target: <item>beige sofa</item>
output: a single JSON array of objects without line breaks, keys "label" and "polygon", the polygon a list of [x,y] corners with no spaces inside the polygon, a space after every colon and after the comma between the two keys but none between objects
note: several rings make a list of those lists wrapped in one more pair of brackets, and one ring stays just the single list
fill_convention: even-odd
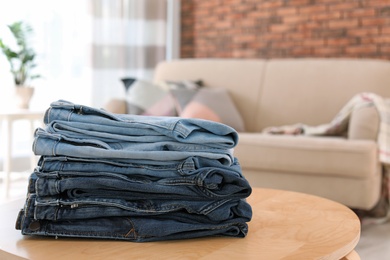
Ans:
[{"label": "beige sofa", "polygon": [[235,104],[244,120],[246,131],[239,133],[240,137],[239,143],[234,152],[242,166],[243,172],[253,187],[262,187],[284,189],[314,194],[340,202],[350,207],[367,210],[372,208],[378,201],[381,189],[381,165],[378,159],[378,150],[376,139],[378,128],[379,116],[374,108],[362,109],[352,115],[347,137],[316,137],[281,135],[267,135],[261,133],[264,128],[272,126],[280,126],[301,123],[313,126],[330,122],[345,104],[356,94],[362,92],[372,92],[385,97],[390,97],[390,62],[374,60],[344,59],[273,59],[269,60],[255,59],[182,59],[160,63],[155,70],[155,81],[170,80],[195,80],[202,79],[206,87],[228,89]]}]

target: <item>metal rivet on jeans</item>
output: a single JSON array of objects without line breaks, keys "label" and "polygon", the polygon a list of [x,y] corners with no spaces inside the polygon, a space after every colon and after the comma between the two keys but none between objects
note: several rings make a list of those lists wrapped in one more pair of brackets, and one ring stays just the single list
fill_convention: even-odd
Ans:
[{"label": "metal rivet on jeans", "polygon": [[32,231],[36,231],[40,229],[40,222],[38,221],[34,221],[29,224],[29,229]]}]

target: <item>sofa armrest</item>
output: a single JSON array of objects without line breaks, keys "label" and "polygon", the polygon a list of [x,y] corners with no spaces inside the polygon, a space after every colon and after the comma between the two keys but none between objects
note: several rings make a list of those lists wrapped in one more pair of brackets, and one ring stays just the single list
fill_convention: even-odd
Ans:
[{"label": "sofa armrest", "polygon": [[348,130],[348,139],[372,140],[376,141],[379,129],[380,119],[379,114],[377,110],[374,106],[365,106],[354,110],[351,115]]},{"label": "sofa armrest", "polygon": [[126,114],[127,112],[127,104],[125,99],[122,99],[114,98],[110,100],[105,104],[104,109],[108,111],[109,112],[119,114]]}]

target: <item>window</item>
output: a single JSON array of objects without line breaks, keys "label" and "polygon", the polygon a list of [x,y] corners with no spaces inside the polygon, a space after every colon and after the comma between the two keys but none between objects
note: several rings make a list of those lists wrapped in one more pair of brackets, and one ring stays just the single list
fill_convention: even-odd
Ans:
[{"label": "window", "polygon": [[[62,0],[58,1],[44,0],[15,0],[7,2],[7,8],[0,9],[0,37],[7,41],[13,40],[6,25],[21,20],[30,24],[34,30],[32,44],[37,53],[37,70],[44,78],[33,81],[35,92],[31,105],[31,109],[46,109],[53,100],[64,99],[77,103],[102,107],[104,102],[111,97],[122,95],[124,90],[118,78],[128,76],[146,78],[151,78],[154,64],[144,68],[144,62],[137,63],[137,59],[144,57],[149,59],[151,54],[150,46],[155,45],[167,48],[161,56],[161,51],[157,51],[158,56],[157,61],[165,59],[178,57],[179,0],[156,1],[152,0]],[[1,89],[0,105],[7,107],[12,106],[13,84],[12,76],[7,69],[9,66],[4,56],[0,54],[0,83]],[[159,13],[158,18],[151,18],[164,20],[141,20],[144,14],[149,14],[152,8],[154,13]],[[143,54],[128,47],[135,43],[140,46],[144,44]],[[108,52],[113,50],[115,55],[109,59],[101,59]]]}]

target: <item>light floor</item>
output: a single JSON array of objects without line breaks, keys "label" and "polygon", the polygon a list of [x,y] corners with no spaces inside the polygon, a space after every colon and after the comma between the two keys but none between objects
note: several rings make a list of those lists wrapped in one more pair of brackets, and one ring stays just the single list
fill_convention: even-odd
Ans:
[{"label": "light floor", "polygon": [[360,255],[361,260],[386,260],[390,259],[390,222],[389,220],[383,224],[370,224],[362,226],[361,237],[359,242],[356,248],[356,252]]},{"label": "light floor", "polygon": [[[362,226],[361,237],[359,242],[355,250],[360,256],[361,260],[386,260],[390,259],[390,220],[382,224],[366,224]],[[0,203],[20,198],[25,198],[26,194],[27,181],[29,174],[27,173],[18,173],[13,175],[14,176],[11,185],[10,195],[8,199],[6,199],[2,196],[0,199]],[[1,183],[1,192],[4,188]]]}]

